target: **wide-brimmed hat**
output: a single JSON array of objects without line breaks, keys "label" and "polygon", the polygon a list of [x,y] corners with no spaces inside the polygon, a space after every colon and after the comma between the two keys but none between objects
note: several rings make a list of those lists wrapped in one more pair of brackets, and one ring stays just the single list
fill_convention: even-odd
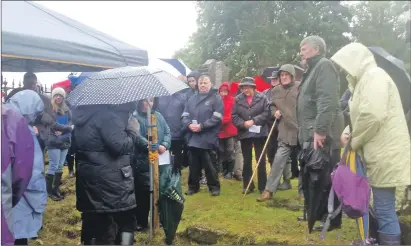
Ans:
[{"label": "wide-brimmed hat", "polygon": [[246,86],[251,86],[256,87],[256,85],[255,80],[251,77],[246,77],[242,79],[239,85],[239,87]]},{"label": "wide-brimmed hat", "polygon": [[279,70],[275,70],[271,73],[273,74],[269,77],[266,78],[270,79],[276,79],[280,76],[278,76],[279,74]]}]

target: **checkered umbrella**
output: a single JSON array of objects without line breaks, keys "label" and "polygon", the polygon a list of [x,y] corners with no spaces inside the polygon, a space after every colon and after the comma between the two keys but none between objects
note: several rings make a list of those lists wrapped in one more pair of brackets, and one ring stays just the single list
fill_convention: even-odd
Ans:
[{"label": "checkered umbrella", "polygon": [[75,107],[85,105],[110,104],[122,104],[149,98],[172,95],[176,92],[188,87],[185,83],[167,72],[157,68],[151,67],[122,67],[93,73],[87,78],[71,92],[68,98],[69,103]]}]

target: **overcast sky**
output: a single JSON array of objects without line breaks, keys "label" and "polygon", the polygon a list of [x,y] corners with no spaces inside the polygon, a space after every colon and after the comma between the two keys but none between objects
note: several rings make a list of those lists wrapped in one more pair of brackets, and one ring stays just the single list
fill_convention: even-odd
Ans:
[{"label": "overcast sky", "polygon": [[[196,22],[197,15],[194,2],[190,1],[174,1],[170,2],[154,1],[35,1],[35,2],[87,25],[132,45],[147,50],[150,57],[163,58],[169,58],[173,55],[175,51],[183,47],[187,42],[191,34],[196,31],[197,27]],[[41,83],[51,84],[66,79],[68,73],[37,73],[38,79]],[[16,81],[21,80],[24,73],[3,73],[3,75],[9,82],[14,78]]]}]

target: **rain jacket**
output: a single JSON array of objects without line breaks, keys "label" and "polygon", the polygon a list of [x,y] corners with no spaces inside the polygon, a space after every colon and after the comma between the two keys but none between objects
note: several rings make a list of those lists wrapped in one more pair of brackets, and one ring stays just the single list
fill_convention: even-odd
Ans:
[{"label": "rain jacket", "polygon": [[79,107],[73,110],[73,122],[75,126],[76,152],[76,161],[78,161],[76,175],[76,183],[77,209],[81,212],[89,212],[108,213],[124,211],[128,211],[136,207],[136,203],[134,191],[134,179],[131,165],[132,155],[134,151],[134,143],[135,135],[127,130],[128,121],[135,105],[124,104],[119,106],[93,105]]},{"label": "rain jacket", "polygon": [[14,110],[8,105],[2,105],[2,114],[1,155],[1,169],[2,173],[1,180],[1,245],[14,245],[13,226],[13,220],[12,209],[21,199],[31,178],[32,174],[34,159],[34,142],[31,133],[29,129],[27,120],[19,113]]},{"label": "rain jacket", "polygon": [[238,132],[236,127],[232,122],[232,110],[235,102],[235,98],[231,96],[230,95],[230,85],[228,82],[224,82],[219,88],[219,93],[221,89],[224,85],[228,90],[228,95],[223,97],[222,98],[224,106],[224,114],[222,122],[222,125],[219,134],[219,138],[221,139],[228,138],[236,136]]},{"label": "rain jacket", "polygon": [[[33,128],[29,126],[34,144],[34,161],[32,173],[32,176],[26,190],[23,195],[22,199],[18,203],[12,210],[13,216],[13,231],[15,239],[38,237],[37,233],[42,228],[43,215],[47,202],[46,180],[43,174],[44,170],[43,154]],[[9,101],[8,104],[14,109],[24,116],[29,124],[33,123],[35,119],[44,109],[44,105],[40,97],[35,91],[26,90],[15,94]]]},{"label": "rain jacket", "polygon": [[362,157],[370,185],[376,187],[394,187],[411,185],[410,146],[410,139],[402,106],[398,90],[394,82],[385,71],[377,66],[373,55],[368,48],[361,44],[357,43],[351,43],[338,51],[331,59],[348,73],[347,79],[349,84],[349,88],[352,94],[349,104],[352,129],[352,134],[351,147]]},{"label": "rain jacket", "polygon": [[[50,134],[50,138],[47,147],[50,149],[66,149],[70,148],[71,144],[71,129],[67,128],[68,130],[63,134],[59,136],[56,136],[53,131]],[[57,123],[58,124],[66,128],[66,127],[71,126],[72,122],[72,117],[71,112],[72,111],[68,110],[63,113],[64,114],[55,113],[53,112],[55,118]]]},{"label": "rain jacket", "polygon": [[[238,129],[238,139],[240,140],[248,138],[253,138],[268,137],[268,128],[267,124],[270,118],[270,105],[266,96],[262,93],[256,91],[251,103],[252,104],[248,104],[246,96],[242,93],[238,95],[235,99],[236,101],[233,110],[232,115],[232,119],[234,124]],[[261,126],[260,133],[249,132],[249,130],[244,127],[244,122],[248,120],[254,120],[255,125]]]},{"label": "rain jacket", "polygon": [[338,111],[339,79],[337,71],[331,61],[319,55],[317,55],[307,60],[308,68],[304,75],[302,81],[299,87],[299,91],[297,99],[297,119],[299,128],[298,137],[299,144],[302,146],[304,142],[313,142],[313,138],[314,132],[327,135],[328,140],[333,137],[331,131],[333,121]]},{"label": "rain jacket", "polygon": [[[218,134],[220,130],[222,120],[224,113],[224,105],[220,96],[212,88],[208,94],[197,93],[190,98],[186,104],[181,120],[182,129],[185,135],[185,140],[188,146],[203,149],[218,150]],[[195,133],[190,131],[188,127],[194,119],[201,125],[201,131]]]},{"label": "rain jacket", "polygon": [[[148,150],[147,146],[148,142],[147,137],[148,125],[147,118],[147,114],[138,110],[133,113],[133,116],[137,119],[140,126],[140,139],[139,143],[136,148],[135,153],[135,159],[133,162],[135,173],[135,178],[136,188],[144,190],[149,190],[150,186],[149,162],[148,157]],[[153,108],[152,114],[154,114],[157,120],[157,130],[158,144],[165,146],[168,150],[171,146],[171,136],[170,129],[167,124],[163,116],[157,111]]]},{"label": "rain jacket", "polygon": [[171,132],[172,140],[183,140],[184,138],[182,133],[180,119],[181,121],[181,116],[184,110],[185,104],[192,95],[196,92],[190,88],[189,87],[170,96],[166,96],[158,98],[158,109],[161,114],[167,122]]},{"label": "rain jacket", "polygon": [[16,93],[8,102],[8,106],[17,112],[19,112],[26,120],[26,126],[30,131],[30,140],[33,140],[34,146],[33,152],[34,158],[32,163],[33,167],[31,170],[31,177],[22,197],[17,204],[12,210],[12,217],[13,223],[12,228],[15,239],[37,237],[38,232],[42,226],[42,216],[44,212],[47,200],[46,184],[44,174],[44,169],[43,154],[33,129],[29,124],[32,124],[37,117],[44,109],[44,105],[40,97],[36,92],[27,90]]}]

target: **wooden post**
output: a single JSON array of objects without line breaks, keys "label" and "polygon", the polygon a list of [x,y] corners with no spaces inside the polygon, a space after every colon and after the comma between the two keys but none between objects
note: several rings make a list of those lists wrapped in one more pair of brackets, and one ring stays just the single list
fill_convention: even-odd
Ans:
[{"label": "wooden post", "polygon": [[[153,193],[154,191],[153,198],[154,202],[153,207],[154,205],[153,220],[153,229],[156,230],[160,228],[159,217],[158,203],[159,199],[159,161],[157,158],[155,161],[151,163],[153,172],[153,179],[154,177],[153,184]],[[157,143],[158,141],[157,128],[157,120],[155,116],[152,112],[151,117],[151,125],[156,127],[151,127],[152,134],[151,137],[151,142],[153,143]]]}]

